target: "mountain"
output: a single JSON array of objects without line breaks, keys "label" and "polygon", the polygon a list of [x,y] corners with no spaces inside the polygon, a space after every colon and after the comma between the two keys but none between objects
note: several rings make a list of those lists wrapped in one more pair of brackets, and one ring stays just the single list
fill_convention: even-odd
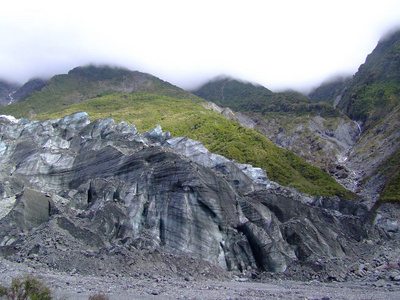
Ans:
[{"label": "mountain", "polygon": [[12,100],[13,93],[19,88],[19,85],[7,82],[7,81],[0,80],[0,106],[4,106],[9,104]]},{"label": "mountain", "polygon": [[[202,90],[217,98],[218,103],[225,106],[230,100],[238,112],[217,105],[148,74],[103,66],[87,66],[73,69],[68,74],[56,75],[47,82],[27,83],[24,89],[18,88],[22,101],[1,107],[0,129],[0,254],[2,258],[34,269],[72,275],[79,273],[95,279],[101,276],[140,278],[154,284],[166,278],[177,277],[190,281],[194,278],[220,280],[230,278],[229,270],[247,278],[282,278],[329,281],[364,280],[398,280],[399,234],[399,205],[381,202],[379,207],[357,201],[357,195],[347,190],[328,174],[290,151],[274,144],[266,135],[269,131],[283,142],[302,147],[305,154],[320,157],[328,156],[327,170],[343,181],[354,184],[355,168],[367,168],[361,160],[358,167],[350,164],[364,157],[355,155],[357,149],[369,149],[364,136],[390,139],[394,131],[396,109],[374,127],[360,132],[357,123],[327,101],[319,102],[294,92],[274,93],[263,87],[230,79],[219,79],[213,87]],[[396,176],[396,155],[386,165],[381,163],[381,154],[373,154],[368,159],[376,159],[378,166],[393,166],[392,173]],[[378,139],[374,147],[387,147],[387,152],[396,145],[396,141],[382,145]],[[376,177],[371,177],[364,183],[373,189]],[[391,193],[397,192],[397,185],[385,185]]]},{"label": "mountain", "polygon": [[[114,68],[107,66],[98,66],[91,65],[83,67],[78,67],[72,70],[67,74],[63,74],[52,77],[48,83],[44,81],[33,81],[29,82],[15,92],[22,95],[19,100],[19,104],[4,108],[0,111],[17,117],[34,117],[39,113],[52,110],[83,101],[108,92],[144,92],[171,96],[176,98],[191,97],[190,93],[157,78],[152,75],[120,68]],[[35,85],[36,89],[28,88]]]},{"label": "mountain", "polygon": [[[294,92],[274,93],[261,86],[229,78],[216,78],[192,92],[222,107],[232,109],[231,114],[225,114],[228,118],[238,121],[245,126],[257,129],[278,145],[291,150],[311,163],[329,173],[346,188],[357,193],[361,198],[370,203],[395,202],[400,201],[400,191],[397,187],[400,183],[400,133],[398,129],[400,124],[400,30],[384,37],[352,78],[337,78],[323,84],[310,93],[309,97]],[[215,111],[223,111],[219,107]]]},{"label": "mountain", "polygon": [[[317,273],[320,280],[344,280],[347,276],[354,277],[352,265],[362,259],[371,263],[375,257],[364,253],[378,253],[379,247],[389,241],[385,235],[393,234],[398,228],[389,219],[368,210],[366,206],[357,202],[333,197],[312,197],[270,181],[263,170],[235,162],[210,152],[200,142],[183,137],[174,138],[159,127],[147,132],[139,133],[135,127],[125,122],[115,123],[112,118],[90,121],[87,113],[79,112],[56,120],[32,121],[5,116],[0,117],[1,142],[0,171],[0,253],[9,260],[33,266],[43,266],[54,271],[99,276],[143,276],[140,274],[173,274],[183,276],[207,276],[215,279],[224,271],[243,271],[256,270],[274,272],[290,271],[308,280]],[[193,263],[198,264],[197,274],[189,273]],[[314,265],[317,271],[306,275],[309,265]],[[342,270],[331,271],[339,262]]]},{"label": "mountain", "polygon": [[196,90],[192,91],[195,95],[213,102],[222,107],[228,107],[235,111],[257,113],[263,114],[276,112],[281,113],[293,113],[297,115],[315,114],[319,114],[323,116],[337,116],[340,114],[332,107],[325,103],[314,103],[307,97],[299,93],[292,91],[278,93],[274,93],[265,87],[251,83],[242,81],[227,77],[219,77],[205,84]]},{"label": "mountain", "polygon": [[229,78],[219,78],[205,84],[193,93],[215,103],[220,106],[231,108],[235,112],[227,117],[240,122],[244,126],[256,129],[268,137],[279,146],[294,152],[316,166],[337,177],[347,177],[347,170],[340,166],[345,159],[350,149],[356,142],[359,136],[359,130],[357,124],[343,115],[328,102],[314,102],[307,97],[295,92],[274,93],[264,87]]},{"label": "mountain", "polygon": [[[358,189],[360,194],[378,198],[382,201],[400,201],[400,191],[398,187],[400,183],[400,175],[399,171],[400,161],[400,133],[398,129],[400,125],[400,30],[383,38],[350,81],[345,84],[342,90],[331,90],[331,96],[328,102],[335,98],[335,105],[345,114],[360,124],[362,131],[360,139],[351,150],[346,165],[356,173],[358,178]],[[318,89],[329,89],[328,85]]]},{"label": "mountain", "polygon": [[13,92],[12,97],[13,98],[10,104],[13,103],[23,102],[35,92],[40,91],[50,83],[46,80],[38,78],[30,80],[22,86],[17,89]]},{"label": "mountain", "polygon": [[43,89],[48,83],[49,81],[38,78],[32,79],[27,82],[21,86],[17,84],[12,84],[5,81],[0,81],[0,106],[4,106],[24,101],[35,92]]},{"label": "mountain", "polygon": [[328,102],[336,106],[337,104],[335,101],[338,96],[344,89],[351,79],[351,77],[342,77],[340,76],[329,80],[323,83],[312,91],[308,95],[310,99],[314,102],[324,102],[322,101]]},{"label": "mountain", "polygon": [[[244,128],[232,121],[227,120],[222,116],[203,107],[204,100],[148,74],[112,68],[90,66],[77,68],[64,75],[58,75],[52,78],[47,86],[40,91],[33,94],[23,102],[10,105],[1,109],[1,113],[15,116],[28,118],[34,116],[38,119],[58,118],[79,111],[86,111],[93,119],[112,117],[118,122],[123,121],[135,124],[139,130],[144,131],[150,130],[159,124],[166,130],[170,131],[174,137],[184,136],[201,141],[211,151],[242,163],[248,163],[266,170],[271,179],[283,185],[291,186],[311,195],[334,196],[353,198],[354,196],[339,185],[328,175],[320,170],[311,166],[291,152],[278,147],[267,138],[258,132]],[[82,100],[86,97],[91,99]],[[165,95],[174,95],[170,97]]]},{"label": "mountain", "polygon": [[341,96],[342,100],[338,103],[338,107],[345,113],[353,119],[363,122],[365,130],[376,125],[385,115],[400,103],[400,92],[400,31],[398,31],[381,40],[371,54],[367,58],[365,62],[347,85],[345,90]]}]

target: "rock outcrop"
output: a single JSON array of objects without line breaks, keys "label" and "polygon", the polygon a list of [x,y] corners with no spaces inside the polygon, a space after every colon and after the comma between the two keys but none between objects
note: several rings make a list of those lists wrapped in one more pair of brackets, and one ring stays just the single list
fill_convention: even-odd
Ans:
[{"label": "rock outcrop", "polygon": [[353,182],[342,182],[344,186],[353,190],[371,205],[379,205],[384,202],[398,202],[400,198],[398,190],[399,180],[400,134],[398,129],[400,125],[400,98],[399,94],[400,76],[400,30],[395,30],[380,40],[375,48],[367,57],[365,61],[351,79],[338,81],[324,84],[309,96],[315,101],[328,101],[332,103],[346,115],[359,124],[360,128],[360,138],[351,149],[348,155],[348,159],[344,166],[353,171]]},{"label": "rock outcrop", "polygon": [[32,79],[27,82],[21,87],[16,90],[15,91],[12,95],[12,103],[16,103],[21,102],[25,100],[35,92],[39,91],[48,85],[49,81],[43,79],[37,78],[33,79]]},{"label": "rock outcrop", "polygon": [[[244,112],[234,112],[228,108],[222,108],[211,102],[203,104],[206,108],[224,115],[227,119],[235,121],[245,127],[258,130],[273,141],[276,145],[289,150],[304,158],[310,163],[322,169],[331,174],[335,179],[348,178],[350,171],[344,167],[344,163],[348,158],[350,151],[360,138],[360,131],[357,123],[345,117],[331,117],[327,118],[320,116],[307,116],[280,115],[274,118],[266,118],[260,114]],[[350,189],[346,184],[346,188]]]},{"label": "rock outcrop", "polygon": [[1,80],[0,81],[0,106],[4,106],[9,104],[13,102],[13,95],[18,89],[20,87],[16,84],[11,83]]},{"label": "rock outcrop", "polygon": [[[146,249],[156,264],[157,257],[177,257],[167,261],[173,265],[184,257],[199,259],[224,270],[237,270],[258,269],[275,272],[282,272],[295,262],[355,255],[357,246],[377,234],[388,234],[382,226],[374,230],[374,215],[361,204],[336,198],[314,198],[269,181],[266,172],[248,165],[242,165],[210,152],[200,143],[186,138],[173,138],[159,127],[141,134],[131,125],[124,122],[117,124],[111,119],[91,121],[86,113],[81,112],[53,121],[31,121],[4,116],[0,117],[0,206],[2,212],[0,222],[0,253],[15,261],[32,260],[67,271],[86,272],[116,268],[120,271],[132,272],[138,262],[137,253]],[[396,223],[387,223],[381,215],[380,223],[385,224],[395,231]]]}]

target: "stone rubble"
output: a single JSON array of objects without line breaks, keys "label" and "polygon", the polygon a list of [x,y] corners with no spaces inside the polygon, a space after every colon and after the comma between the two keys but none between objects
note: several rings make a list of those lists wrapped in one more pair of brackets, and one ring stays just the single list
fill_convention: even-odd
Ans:
[{"label": "stone rubble", "polygon": [[[159,127],[140,135],[135,127],[124,122],[117,124],[110,118],[91,122],[87,114],[80,112],[57,120],[31,121],[0,116],[0,255],[12,263],[22,264],[34,269],[43,268],[72,275],[144,278],[178,278],[197,281],[206,279],[226,280],[236,273],[246,280],[292,279],[301,280],[340,281],[357,280],[398,282],[400,277],[398,259],[400,254],[398,224],[398,214],[389,215],[386,211],[372,212],[363,204],[336,198],[312,197],[270,181],[265,171],[248,165],[242,165],[210,152],[200,142],[184,138],[173,138]],[[400,209],[394,205],[389,211]]]}]

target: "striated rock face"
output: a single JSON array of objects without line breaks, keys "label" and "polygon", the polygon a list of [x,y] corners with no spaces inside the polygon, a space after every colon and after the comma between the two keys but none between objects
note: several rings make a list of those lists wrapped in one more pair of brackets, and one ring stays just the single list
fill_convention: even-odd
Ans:
[{"label": "striated rock face", "polygon": [[[138,250],[151,249],[179,257],[188,256],[204,260],[226,270],[243,270],[254,268],[276,272],[284,271],[293,262],[312,259],[347,256],[354,252],[354,247],[368,237],[367,219],[372,221],[364,206],[334,198],[314,198],[269,181],[265,171],[230,161],[224,157],[210,153],[201,143],[185,138],[173,138],[159,127],[140,135],[133,125],[122,122],[116,125],[112,119],[90,121],[87,113],[81,112],[56,120],[39,122],[0,116],[0,209],[0,251],[10,259],[21,261],[33,257],[39,262],[69,271],[73,268],[81,272],[99,268],[99,261],[94,259],[108,255],[124,254],[124,260],[133,260]],[[79,258],[80,263],[73,266],[71,254]],[[135,262],[129,264],[121,263],[121,268],[134,268]]]}]

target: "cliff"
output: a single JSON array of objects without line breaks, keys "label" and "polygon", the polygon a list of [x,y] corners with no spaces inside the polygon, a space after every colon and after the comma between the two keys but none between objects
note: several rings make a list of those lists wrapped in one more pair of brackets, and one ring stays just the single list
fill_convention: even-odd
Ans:
[{"label": "cliff", "polygon": [[[358,249],[368,247],[363,241],[371,239],[370,247],[399,229],[397,223],[381,216],[378,223],[375,214],[359,203],[336,198],[312,197],[270,181],[265,171],[231,161],[222,156],[210,153],[201,143],[187,138],[173,138],[159,127],[140,135],[134,126],[124,122],[117,124],[110,118],[91,122],[87,114],[81,112],[51,121],[31,121],[4,116],[0,118],[1,139],[0,144],[0,202],[2,209],[0,224],[0,253],[11,260],[33,264],[42,264],[58,270],[88,274],[107,272],[131,273],[145,262],[147,268],[157,266],[184,273],[185,267],[181,260],[187,257],[205,262],[201,268],[211,270],[263,270],[273,272],[283,272],[295,264],[352,257],[357,260],[361,254]],[[336,278],[340,279],[344,274],[335,273]]]}]

